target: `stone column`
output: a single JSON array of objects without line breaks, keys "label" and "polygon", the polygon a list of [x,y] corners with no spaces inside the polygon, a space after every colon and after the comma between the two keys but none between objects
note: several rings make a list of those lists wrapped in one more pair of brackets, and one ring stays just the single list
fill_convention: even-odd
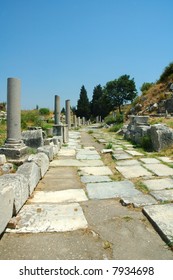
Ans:
[{"label": "stone column", "polygon": [[70,100],[66,100],[66,124],[67,124],[69,129],[71,129],[71,122],[70,107]]},{"label": "stone column", "polygon": [[59,125],[60,123],[60,112],[61,114],[60,109],[60,96],[56,95],[55,96],[55,104],[54,109],[55,121],[55,125]]},{"label": "stone column", "polygon": [[77,118],[78,122],[78,126],[81,126],[81,121],[80,117]]},{"label": "stone column", "polygon": [[77,128],[77,119],[76,115],[73,116],[74,124],[74,128]]},{"label": "stone column", "polygon": [[19,145],[22,143],[21,138],[21,111],[20,106],[21,86],[21,81],[17,79],[13,78],[8,78],[7,83],[7,135],[6,144],[14,145],[19,144]]},{"label": "stone column", "polygon": [[5,145],[1,147],[0,152],[1,154],[5,154],[8,157],[15,159],[19,158],[26,153],[27,146],[23,143],[21,136],[21,109],[20,105],[21,87],[21,83],[19,79],[13,78],[8,78],[7,83],[7,138],[5,142]]}]

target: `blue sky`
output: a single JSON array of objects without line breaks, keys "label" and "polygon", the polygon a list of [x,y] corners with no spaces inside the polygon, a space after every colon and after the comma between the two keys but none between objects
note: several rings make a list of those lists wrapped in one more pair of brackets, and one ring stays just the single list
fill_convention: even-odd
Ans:
[{"label": "blue sky", "polygon": [[99,84],[103,86],[109,81],[126,74],[133,78],[138,90],[144,82],[155,82],[168,64],[173,61],[173,47],[172,22],[173,0],[168,0],[44,0],[0,0],[0,101],[6,101],[7,77],[15,77],[21,79],[22,85],[22,109],[33,109],[37,105],[54,109],[54,95],[61,95],[61,107],[64,107],[66,99],[70,99],[72,107],[76,105],[79,97],[81,86],[84,85],[91,101],[94,87]]}]

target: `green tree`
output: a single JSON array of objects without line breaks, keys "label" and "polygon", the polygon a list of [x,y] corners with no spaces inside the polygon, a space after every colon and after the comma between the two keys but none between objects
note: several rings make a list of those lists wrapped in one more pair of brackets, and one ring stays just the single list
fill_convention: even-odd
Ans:
[{"label": "green tree", "polygon": [[77,116],[80,117],[85,117],[87,119],[91,118],[90,117],[90,103],[88,98],[86,88],[85,90],[84,84],[81,88],[80,92],[80,96],[78,101],[77,104]]},{"label": "green tree", "polygon": [[90,104],[91,104],[91,112],[92,116],[96,117],[97,116],[101,116],[102,112],[102,101],[103,91],[101,86],[100,84],[98,85],[94,88],[93,93],[92,100]]},{"label": "green tree", "polygon": [[42,115],[49,115],[50,114],[50,110],[47,108],[40,108],[39,110],[39,114]]},{"label": "green tree", "polygon": [[119,77],[119,78],[112,81],[107,82],[106,86],[105,87],[105,93],[107,96],[110,102],[111,108],[113,110],[117,108],[118,108],[120,113],[121,113],[121,106],[125,103],[129,101],[131,101],[136,97],[137,93],[136,87],[135,84],[134,79],[130,79],[130,76],[128,75],[123,75]]}]

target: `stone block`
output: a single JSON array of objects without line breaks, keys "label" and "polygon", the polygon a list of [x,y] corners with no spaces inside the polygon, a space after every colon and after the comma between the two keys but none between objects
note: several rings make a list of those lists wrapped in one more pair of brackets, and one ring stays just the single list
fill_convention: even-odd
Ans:
[{"label": "stone block", "polygon": [[0,165],[2,165],[6,163],[6,156],[2,154],[0,154]]},{"label": "stone block", "polygon": [[30,196],[37,185],[39,181],[41,178],[41,171],[39,166],[34,162],[26,162],[18,168],[17,173],[18,174],[23,174],[26,178],[28,182],[29,190],[29,194]]},{"label": "stone block", "polygon": [[[10,186],[4,186],[0,185],[0,235],[4,231],[8,223],[12,216],[13,212],[14,195],[13,188]],[[2,175],[1,178],[3,177]]]},{"label": "stone block", "polygon": [[28,198],[29,194],[28,182],[24,175],[22,174],[10,174],[6,175],[0,176],[0,184],[1,188],[9,188],[9,187],[13,189],[14,197],[14,213],[12,214],[16,214],[21,208]]},{"label": "stone block", "polygon": [[49,160],[48,156],[44,153],[43,152],[39,152],[39,153],[34,155],[34,154],[29,156],[28,161],[29,162],[34,162],[40,167],[41,171],[41,177],[43,177],[47,171],[49,167]]},{"label": "stone block", "polygon": [[151,127],[151,139],[153,147],[153,148],[155,151],[159,151],[165,148],[167,148],[172,145],[173,145],[173,129],[167,127],[167,126],[161,124],[157,124],[152,126]]},{"label": "stone block", "polygon": [[23,131],[22,134],[22,139],[26,146],[34,148],[37,148],[44,145],[43,134],[43,133],[42,129],[34,129],[36,130],[31,130]]},{"label": "stone block", "polygon": [[45,153],[48,157],[50,162],[51,161],[53,160],[53,146],[49,145],[45,145],[47,146],[40,147],[36,150],[39,152]]}]

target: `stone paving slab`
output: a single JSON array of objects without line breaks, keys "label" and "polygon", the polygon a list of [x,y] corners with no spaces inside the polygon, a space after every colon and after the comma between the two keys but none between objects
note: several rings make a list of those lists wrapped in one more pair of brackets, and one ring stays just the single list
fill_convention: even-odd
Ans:
[{"label": "stone paving slab", "polygon": [[168,157],[158,157],[158,159],[166,163],[173,163],[173,159],[172,159]]},{"label": "stone paving slab", "polygon": [[81,176],[80,178],[82,182],[86,184],[87,183],[95,183],[104,182],[108,182],[113,181],[107,176],[97,176],[91,175],[87,175],[85,176]]},{"label": "stone paving slab", "polygon": [[141,161],[144,163],[148,164],[152,164],[161,163],[158,159],[152,158],[140,158],[140,162]]},{"label": "stone paving slab", "polygon": [[101,159],[100,155],[96,154],[77,154],[76,157],[76,159],[81,160],[97,160]]},{"label": "stone paving slab", "polygon": [[113,153],[112,157],[117,160],[123,160],[132,158],[133,157],[128,154],[122,151],[123,152],[118,153],[120,152],[117,153]]},{"label": "stone paving slab", "polygon": [[80,167],[79,170],[79,174],[82,175],[97,175],[95,176],[100,175],[113,175],[112,171],[106,166],[102,166],[100,167]]},{"label": "stone paving slab", "polygon": [[146,185],[149,191],[150,189],[150,191],[155,190],[153,191],[158,190],[169,189],[173,188],[173,179],[169,178],[162,178],[160,179],[145,180],[141,182]]},{"label": "stone paving slab", "polygon": [[75,149],[66,149],[68,148],[64,149],[62,147],[58,153],[58,156],[67,156],[67,157],[71,156],[75,156],[76,154],[76,153]]},{"label": "stone paving slab", "polygon": [[157,205],[149,206],[145,206],[143,209],[144,214],[146,215],[158,232],[166,242],[173,242],[173,204],[164,204],[162,205]]},{"label": "stone paving slab", "polygon": [[143,154],[134,150],[126,150],[128,153],[129,154],[133,156],[143,156]]},{"label": "stone paving slab", "polygon": [[133,165],[126,167],[128,166],[116,166],[116,168],[124,177],[128,179],[135,178],[139,177],[152,176],[152,174],[139,164],[140,165]]},{"label": "stone paving slab", "polygon": [[171,168],[163,164],[144,164],[144,166],[158,176],[168,176],[173,175],[173,168]]},{"label": "stone paving slab", "polygon": [[69,159],[60,159],[58,160],[54,160],[51,162],[50,163],[50,167],[54,167],[63,166],[65,167],[70,166],[79,167],[96,166],[102,166],[104,165],[102,161],[100,160],[85,160]]},{"label": "stone paving slab", "polygon": [[155,197],[157,200],[161,201],[164,201],[173,202],[173,189],[169,190],[167,190],[153,191],[151,192],[151,196],[152,194],[154,198]]},{"label": "stone paving slab", "polygon": [[66,205],[61,205],[37,204],[25,205],[19,213],[18,215],[20,218],[16,229],[6,229],[7,232],[27,233],[50,232],[61,232],[70,231],[87,228],[87,222],[83,213],[82,209],[78,203],[73,203]]},{"label": "stone paving slab", "polygon": [[131,160],[124,160],[116,161],[116,165],[121,166],[127,166],[136,165],[140,165],[139,161],[137,160],[129,159]]},{"label": "stone paving slab", "polygon": [[95,183],[90,183],[86,185],[87,192],[90,199],[99,199],[118,198],[126,195],[132,197],[141,193],[139,191],[135,189],[135,187],[133,183],[129,181],[119,181],[117,182],[113,182]]},{"label": "stone paving slab", "polygon": [[122,196],[121,203],[125,206],[132,204],[135,207],[140,207],[150,205],[156,204],[158,203],[154,198],[149,195],[148,195],[141,193],[140,194],[133,196],[129,197],[125,196]]},{"label": "stone paving slab", "polygon": [[33,197],[27,201],[30,203],[64,203],[84,201],[88,200],[84,191],[85,190],[79,189],[66,189],[68,190],[54,191],[35,191]]}]

